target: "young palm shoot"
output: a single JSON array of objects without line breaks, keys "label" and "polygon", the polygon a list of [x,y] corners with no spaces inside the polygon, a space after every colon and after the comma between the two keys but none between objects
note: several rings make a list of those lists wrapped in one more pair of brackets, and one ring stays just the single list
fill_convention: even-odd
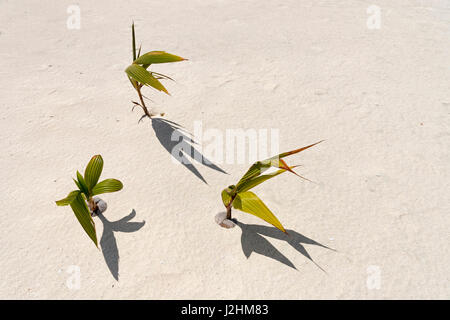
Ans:
[{"label": "young palm shoot", "polygon": [[[144,96],[141,91],[144,86],[152,87],[157,90],[164,92],[169,95],[169,93],[159,80],[174,80],[163,74],[148,70],[151,64],[168,63],[188,60],[181,57],[162,51],[151,51],[141,55],[141,46],[137,52],[136,50],[135,31],[133,21],[132,28],[132,40],[133,62],[125,71],[132,85],[137,92],[140,102],[132,101],[134,106],[139,106],[143,109],[144,115],[140,118],[156,116],[156,114],[150,112],[144,102]],[[159,115],[163,116],[164,112]]]},{"label": "young palm shoot", "polygon": [[98,243],[96,234],[95,225],[92,216],[100,214],[106,210],[106,203],[94,196],[105,193],[115,192],[121,190],[123,186],[119,180],[113,179],[108,179],[98,182],[100,176],[103,168],[103,160],[101,155],[95,155],[90,161],[85,169],[84,176],[77,171],[77,179],[73,179],[78,189],[73,191],[65,198],[55,202],[59,206],[65,206],[70,205],[76,217],[83,228],[93,242],[98,248]]},{"label": "young palm shoot", "polygon": [[[223,190],[221,195],[223,203],[226,208],[226,213],[219,213],[216,217],[217,223],[223,227],[227,228],[231,228],[235,225],[232,220],[232,208],[254,215],[262,219],[271,224],[283,232],[287,233],[283,226],[277,218],[259,198],[254,193],[249,190],[266,181],[284,172],[289,171],[304,179],[309,180],[294,172],[292,169],[298,166],[288,166],[282,158],[294,154],[298,153],[311,147],[323,141],[323,140],[308,146],[280,154],[262,161],[255,162],[236,185],[231,185],[227,188]],[[272,167],[280,169],[272,173],[262,174]]]}]

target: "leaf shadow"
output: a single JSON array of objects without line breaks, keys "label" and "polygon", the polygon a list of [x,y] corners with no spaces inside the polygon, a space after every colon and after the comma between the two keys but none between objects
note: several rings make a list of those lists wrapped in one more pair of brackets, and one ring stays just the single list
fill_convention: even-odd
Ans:
[{"label": "leaf shadow", "polygon": [[114,233],[117,232],[124,232],[128,233],[135,232],[139,230],[145,225],[145,221],[139,222],[130,222],[136,215],[134,208],[130,214],[116,221],[110,221],[102,214],[97,215],[103,224],[103,231],[102,236],[100,242],[101,249],[106,263],[110,271],[114,278],[118,281],[119,277],[119,252],[116,239]]},{"label": "leaf shadow", "polygon": [[276,228],[267,226],[255,225],[242,223],[235,219],[232,220],[242,229],[241,240],[242,250],[247,259],[254,252],[278,261],[283,264],[296,270],[298,270],[293,263],[283,254],[270,243],[265,237],[286,241],[291,246],[305,257],[316,265],[321,270],[326,273],[326,271],[315,262],[303,245],[304,244],[314,245],[334,251],[336,250],[328,247],[293,230],[287,229],[286,230],[288,234],[285,234]]},{"label": "leaf shadow", "polygon": [[152,118],[151,120],[153,129],[157,138],[163,147],[180,163],[206,184],[207,182],[189,158],[205,166],[222,173],[228,174],[228,173],[213,163],[204,156],[196,149],[195,144],[198,144],[191,138],[190,138],[182,126],[170,120],[159,118]]}]

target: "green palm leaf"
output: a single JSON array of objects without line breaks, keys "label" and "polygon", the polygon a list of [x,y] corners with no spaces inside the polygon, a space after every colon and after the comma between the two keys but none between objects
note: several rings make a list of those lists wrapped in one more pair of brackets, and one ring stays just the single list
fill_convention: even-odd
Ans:
[{"label": "green palm leaf", "polygon": [[132,27],[132,43],[133,57],[133,61],[136,60],[136,50],[135,33],[134,22],[133,20]]},{"label": "green palm leaf", "polygon": [[[252,165],[249,169],[239,181],[236,186],[239,187],[240,187],[240,185],[246,181],[255,177],[261,174],[261,170],[263,166],[263,163],[260,161],[258,161]],[[268,167],[270,166],[266,166],[266,168]]]},{"label": "green palm leaf", "polygon": [[230,202],[232,197],[231,196],[229,193],[229,191],[232,189],[228,188],[226,189],[224,189],[221,194],[222,200],[225,207],[229,205]]},{"label": "green palm leaf", "polygon": [[133,62],[136,64],[141,64],[145,65],[149,64],[166,63],[168,63],[181,61],[188,60],[181,57],[168,53],[164,51],[152,51],[146,53],[142,55]]},{"label": "green palm leaf", "polygon": [[70,204],[71,207],[76,217],[87,234],[98,248],[98,244],[96,234],[95,225],[93,221],[88,208],[86,204],[85,200],[80,192],[76,197]]},{"label": "green palm leaf", "polygon": [[89,189],[87,185],[83,176],[77,170],[77,179],[76,183],[79,188],[80,188],[81,192],[83,192],[88,198],[89,194]]},{"label": "green palm leaf", "polygon": [[[265,174],[255,177],[251,179],[248,179],[237,186],[237,192],[242,192],[247,191],[264,182],[278,175],[287,171],[288,170],[282,169],[279,170],[269,174]],[[298,166],[291,166],[290,169],[297,167]]]},{"label": "green palm leaf", "polygon": [[100,182],[96,185],[94,187],[92,190],[92,195],[96,195],[105,193],[109,193],[118,191],[122,189],[123,185],[119,180],[115,179],[107,179]]},{"label": "green palm leaf", "polygon": [[250,191],[238,193],[236,197],[233,202],[233,207],[244,212],[252,214],[258,217],[271,224],[283,232],[286,233],[285,229],[280,222],[275,216],[267,207],[254,193]]},{"label": "green palm leaf", "polygon": [[102,158],[101,155],[96,155],[92,157],[85,170],[84,177],[86,185],[89,191],[93,190],[92,189],[97,183],[101,174],[103,167],[103,163],[104,163]]},{"label": "green palm leaf", "polygon": [[316,145],[324,141],[325,140],[322,140],[320,141],[307,146],[297,149],[283,153],[279,154],[278,156],[274,156],[274,157],[268,159],[282,158],[293,154],[294,154],[298,153]]},{"label": "green palm leaf", "polygon": [[125,71],[131,78],[141,83],[154,88],[167,94],[169,94],[166,88],[159,81],[159,80],[154,77],[146,70],[143,67],[136,64],[131,64]]},{"label": "green palm leaf", "polygon": [[250,180],[258,176],[270,167],[274,167],[286,170],[293,173],[297,175],[292,169],[294,167],[289,167],[286,163],[282,158],[294,154],[298,153],[307,149],[317,144],[322,142],[323,140],[315,143],[304,147],[280,154],[262,161],[258,161],[253,164],[240,180],[237,185],[237,189],[242,188],[242,184],[249,180]]},{"label": "green palm leaf", "polygon": [[69,205],[73,202],[80,192],[79,190],[75,190],[75,191],[70,192],[68,196],[66,198],[56,201],[56,204],[59,206],[65,206]]}]

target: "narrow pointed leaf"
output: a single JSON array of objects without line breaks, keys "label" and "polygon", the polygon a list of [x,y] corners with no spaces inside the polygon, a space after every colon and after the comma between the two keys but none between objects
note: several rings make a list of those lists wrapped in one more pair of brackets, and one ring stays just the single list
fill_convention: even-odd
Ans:
[{"label": "narrow pointed leaf", "polygon": [[133,57],[133,61],[136,60],[136,47],[135,34],[134,21],[132,24],[132,43]]},{"label": "narrow pointed leaf", "polygon": [[154,75],[160,76],[162,78],[174,81],[175,80],[170,77],[166,75],[152,71],[151,74]]},{"label": "narrow pointed leaf", "polygon": [[118,191],[122,189],[123,188],[123,184],[118,180],[114,179],[107,179],[100,182],[96,185],[94,187],[92,190],[92,195],[96,195],[105,193],[109,193]]},{"label": "narrow pointed leaf", "polygon": [[258,176],[266,170],[271,167],[275,167],[289,171],[297,175],[286,163],[282,158],[290,155],[298,153],[311,147],[319,143],[323,142],[323,140],[315,143],[301,148],[280,154],[262,161],[258,161],[254,163],[240,180],[237,185],[238,188],[245,182],[254,178]]},{"label": "narrow pointed leaf", "polygon": [[325,140],[321,140],[321,141],[315,143],[301,148],[286,152],[270,158],[266,160],[278,159],[294,154],[298,153],[307,149],[324,141]]},{"label": "narrow pointed leaf", "polygon": [[80,188],[80,189],[87,197],[89,194],[89,190],[85,181],[84,177],[77,171],[77,176],[78,184],[77,184]]},{"label": "narrow pointed leaf", "polygon": [[141,57],[140,56],[142,44],[141,46],[140,44],[139,49],[137,54],[137,58]]},{"label": "narrow pointed leaf", "polygon": [[75,179],[73,179],[73,180],[77,186],[80,190],[81,191],[82,191],[82,187],[80,183]]},{"label": "narrow pointed leaf", "polygon": [[233,207],[244,212],[252,214],[258,217],[271,224],[283,232],[286,233],[285,229],[280,222],[275,216],[267,207],[252,191],[239,192],[233,202]]},{"label": "narrow pointed leaf", "polygon": [[131,64],[125,71],[130,77],[137,81],[141,83],[152,87],[160,91],[162,91],[168,94],[169,94],[165,87],[154,77],[146,70],[143,67],[136,64]]},{"label": "narrow pointed leaf", "polygon": [[79,190],[75,190],[75,191],[70,192],[68,196],[66,198],[56,201],[56,204],[59,206],[65,206],[69,205],[73,202],[80,192]]},{"label": "narrow pointed leaf", "polygon": [[139,64],[148,65],[146,64],[167,63],[182,61],[187,59],[168,53],[164,51],[152,51],[146,53],[142,55],[134,61],[134,63]]},{"label": "narrow pointed leaf", "polygon": [[93,190],[92,189],[97,183],[101,174],[103,167],[104,162],[101,156],[102,155],[96,155],[92,157],[90,161],[86,167],[84,175],[84,178],[89,191]]},{"label": "narrow pointed leaf", "polygon": [[257,176],[261,174],[261,170],[262,166],[263,165],[261,161],[258,161],[254,163],[239,181],[236,186],[239,188],[240,185],[244,182]]},{"label": "narrow pointed leaf", "polygon": [[98,248],[98,244],[96,234],[95,225],[93,221],[86,203],[84,199],[80,193],[79,193],[73,201],[72,201],[70,205],[76,217],[87,234]]},{"label": "narrow pointed leaf", "polygon": [[[247,191],[264,182],[278,175],[287,171],[286,169],[281,169],[277,171],[269,174],[264,174],[245,181],[239,185],[237,187],[237,192],[242,192]],[[290,169],[297,167],[298,166],[291,166]]]}]

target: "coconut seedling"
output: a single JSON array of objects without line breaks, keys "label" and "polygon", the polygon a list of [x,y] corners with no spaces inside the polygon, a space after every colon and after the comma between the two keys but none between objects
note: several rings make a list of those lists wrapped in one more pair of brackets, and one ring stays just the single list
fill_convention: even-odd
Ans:
[{"label": "coconut seedling", "polygon": [[101,155],[95,155],[87,165],[83,176],[78,170],[77,173],[77,179],[73,179],[78,189],[73,191],[65,198],[55,202],[59,206],[65,206],[70,205],[76,217],[83,228],[90,238],[98,248],[98,244],[95,227],[95,224],[92,218],[94,215],[98,215],[106,210],[106,203],[99,198],[94,196],[101,194],[115,192],[121,190],[123,186],[119,180],[115,179],[108,179],[98,182],[103,168],[103,160]]},{"label": "coconut seedling", "polygon": [[[142,87],[147,86],[152,87],[157,90],[170,95],[168,91],[159,80],[173,80],[172,78],[160,73],[148,70],[151,65],[155,64],[177,62],[187,60],[181,57],[162,51],[151,51],[141,55],[141,45],[136,52],[135,28],[133,22],[132,27],[132,46],[133,62],[125,71],[133,87],[137,92],[140,102],[132,101],[134,105],[133,110],[135,106],[139,106],[143,109],[144,113],[141,119],[145,117],[150,117],[157,115],[157,114],[150,112],[145,104],[144,98],[146,98],[142,93]],[[163,116],[164,112],[159,115]]]},{"label": "coconut seedling", "polygon": [[[262,161],[258,161],[254,163],[236,185],[231,185],[222,191],[221,195],[223,203],[226,208],[226,213],[219,213],[216,217],[217,223],[223,227],[230,228],[236,226],[232,220],[232,208],[254,215],[262,219],[271,224],[283,232],[287,233],[282,224],[258,196],[249,190],[266,181],[282,173],[288,171],[304,179],[309,180],[292,171],[296,166],[288,166],[282,158],[294,154],[298,153],[311,147],[321,142],[321,141],[308,146],[280,154]],[[264,173],[272,167],[280,169],[270,173]]]}]

